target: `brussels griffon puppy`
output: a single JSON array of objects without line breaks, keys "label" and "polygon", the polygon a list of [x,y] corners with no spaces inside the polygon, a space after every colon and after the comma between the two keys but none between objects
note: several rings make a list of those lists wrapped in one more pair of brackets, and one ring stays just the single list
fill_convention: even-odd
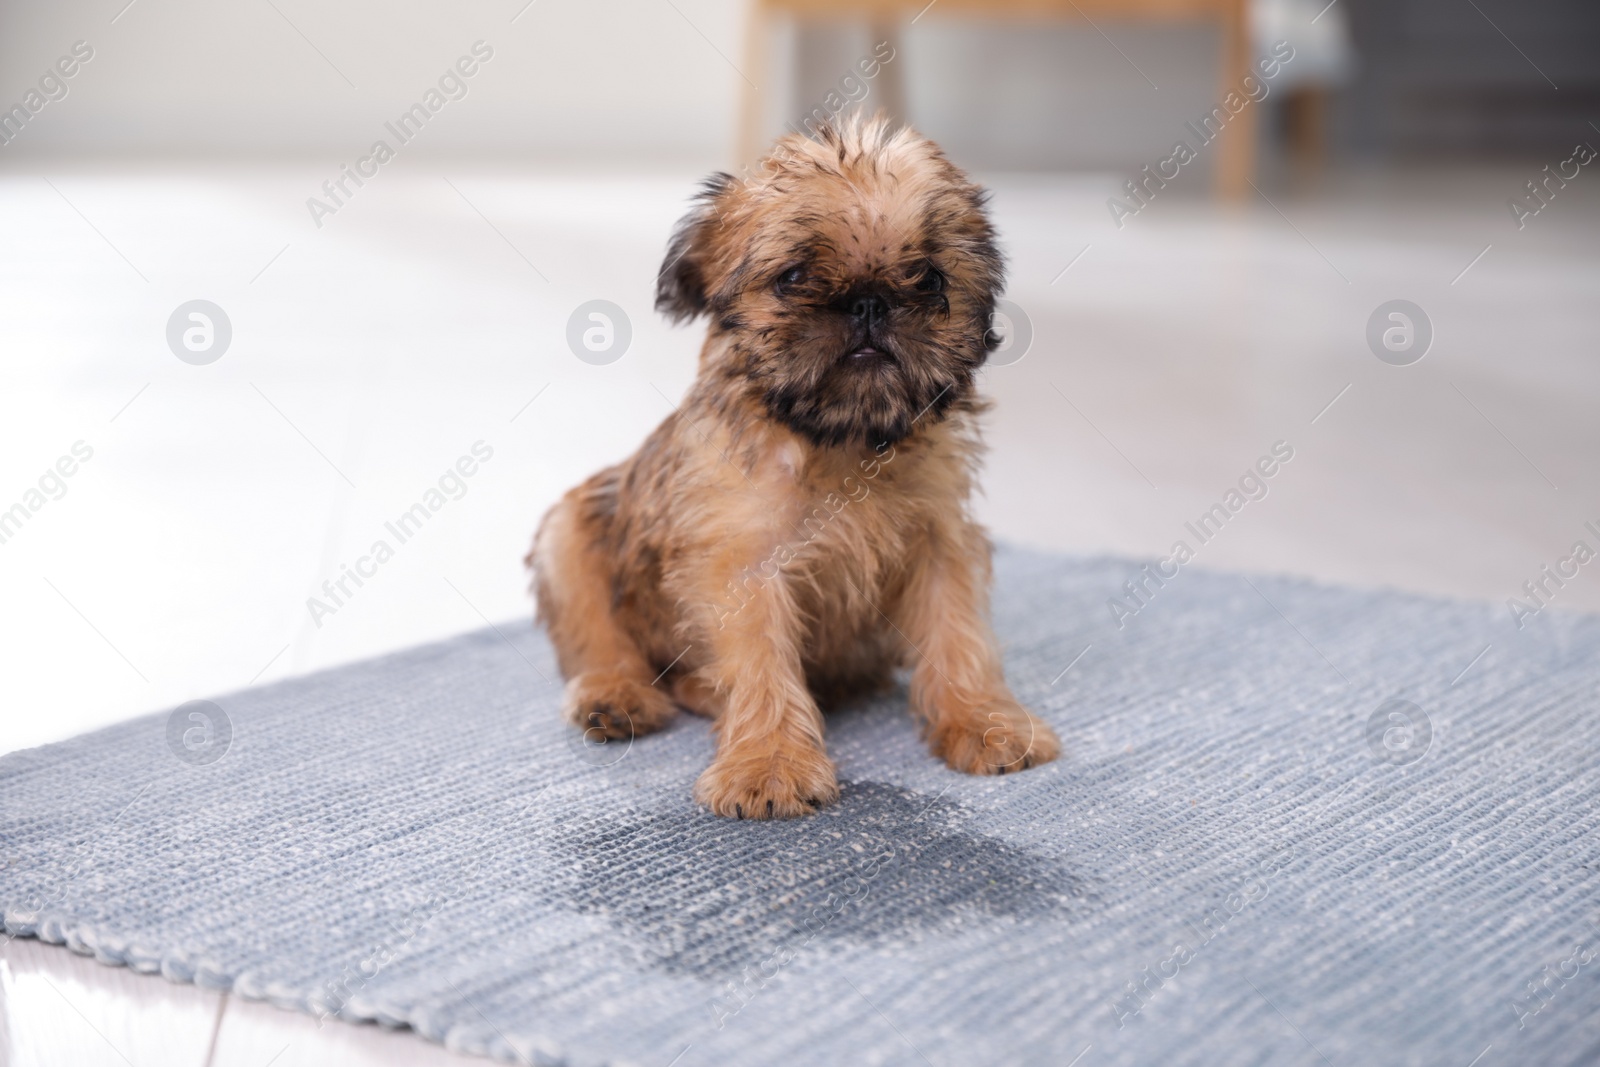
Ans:
[{"label": "brussels griffon puppy", "polygon": [[674,233],[658,278],[656,307],[674,320],[709,319],[695,381],[682,403],[631,457],[569,491],[542,520],[529,556],[539,621],[547,628],[566,680],[564,715],[578,727],[616,740],[661,729],[681,707],[714,719],[718,753],[695,785],[696,799],[718,815],[761,818],[803,815],[838,797],[835,769],[824,748],[822,707],[890,684],[895,666],[911,666],[910,701],[933,753],[960,772],[997,775],[1055,759],[1056,736],[1011,695],[988,618],[991,544],[968,510],[980,448],[974,375],[996,343],[989,330],[1003,269],[981,191],[928,140],[878,118],[787,137],[744,179],[715,174]]}]

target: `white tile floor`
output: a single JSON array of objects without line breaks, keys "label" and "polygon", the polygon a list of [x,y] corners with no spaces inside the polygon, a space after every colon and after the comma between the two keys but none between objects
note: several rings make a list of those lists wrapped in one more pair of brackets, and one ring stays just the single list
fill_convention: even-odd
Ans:
[{"label": "white tile floor", "polygon": [[[651,285],[666,236],[696,175],[554,177],[510,172],[387,170],[318,230],[303,207],[327,174],[308,166],[261,170],[106,173],[74,168],[0,176],[0,367],[0,511],[17,502],[79,440],[94,454],[0,549],[0,632],[6,697],[0,751],[40,744],[146,711],[528,614],[520,557],[539,513],[567,485],[631,449],[689,383],[699,330],[671,330],[650,311]],[[1538,167],[1343,179],[1313,196],[1284,192],[1233,211],[1168,194],[1117,230],[1105,206],[1111,179],[994,177],[996,217],[1012,261],[1010,296],[1031,318],[1035,341],[1022,361],[984,373],[997,402],[982,512],[999,538],[1077,553],[1161,554],[1277,440],[1291,442],[1296,456],[1198,556],[1198,564],[1504,601],[1600,522],[1599,192],[1581,176],[1520,232],[1504,203]],[[16,1064],[442,1063],[450,1055],[407,1036],[330,1024],[111,969],[26,941],[0,948],[0,1053]],[[333,615],[313,623],[305,603],[480,439],[495,450],[467,486]],[[1431,352],[1409,368],[1381,364],[1363,340],[1368,314],[1394,297],[1419,303],[1436,329]],[[628,354],[608,367],[581,363],[563,341],[569,313],[594,297],[621,304],[634,326]],[[232,347],[208,367],[180,363],[163,340],[168,315],[194,297],[218,303],[233,322]],[[1600,568],[1586,568],[1556,594],[1558,606],[1600,610]]]}]

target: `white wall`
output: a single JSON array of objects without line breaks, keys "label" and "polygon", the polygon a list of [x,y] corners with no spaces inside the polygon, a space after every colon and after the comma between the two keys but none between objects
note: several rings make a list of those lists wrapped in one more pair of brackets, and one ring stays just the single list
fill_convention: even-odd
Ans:
[{"label": "white wall", "polygon": [[[446,6],[403,0],[319,4],[308,0],[134,0],[64,0],[56,3],[0,1],[0,104],[16,103],[53,61],[81,38],[94,47],[96,56],[70,81],[68,97],[48,104],[13,143],[0,148],[0,164],[62,154],[326,155],[333,162],[352,159],[480,38],[494,48],[494,57],[468,84],[468,97],[446,105],[408,154],[512,156],[571,166],[681,165],[698,168],[728,165],[742,79],[744,7],[740,0],[539,0],[466,0]],[[1156,27],[1100,21],[1116,48],[1086,24],[991,22],[940,17],[936,8],[905,34],[902,63],[914,120],[974,168],[1126,167],[1167,146],[1184,117],[1208,109],[1215,92],[1215,35],[1205,27]],[[864,29],[832,33],[795,78],[792,31],[773,39],[773,129],[782,109],[802,110],[871,46]]]},{"label": "white wall", "polygon": [[619,160],[641,155],[704,156],[722,151],[730,132],[730,104],[739,77],[689,23],[693,21],[726,54],[737,54],[739,0],[673,0],[674,4],[636,0],[537,0],[512,23],[524,0],[463,0],[444,5],[405,0],[357,0],[337,5],[301,0],[242,0],[221,4],[190,0],[139,0],[112,24],[122,0],[7,3],[0,10],[0,100],[11,102],[74,40],[88,39],[97,55],[73,81],[69,98],[49,105],[16,144],[0,149],[181,152],[218,150],[256,154],[308,149],[348,157],[381,133],[381,124],[415,100],[477,39],[496,50],[461,102],[448,104],[416,147],[419,152],[512,151],[549,155],[577,150]]}]

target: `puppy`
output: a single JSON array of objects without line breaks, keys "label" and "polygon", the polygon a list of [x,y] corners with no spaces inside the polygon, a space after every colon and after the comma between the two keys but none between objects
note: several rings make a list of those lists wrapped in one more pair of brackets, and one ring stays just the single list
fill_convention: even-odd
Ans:
[{"label": "puppy", "polygon": [[677,322],[707,316],[710,326],[689,395],[630,459],[600,472],[564,496],[542,520],[529,556],[539,621],[547,628],[567,682],[564,714],[574,724],[616,740],[661,729],[681,707],[714,719],[718,754],[694,787],[696,799],[718,815],[757,818],[801,816],[838,797],[835,769],[824,748],[821,707],[890,685],[895,666],[911,665],[910,701],[933,753],[958,771],[987,775],[1019,770],[1056,758],[1059,742],[1010,692],[987,618],[991,544],[968,510],[980,448],[974,375],[996,343],[989,328],[1003,269],[981,191],[928,140],[883,121],[852,118],[811,138],[791,134],[746,178],[711,176],[671,240],[658,280],[656,307]]}]

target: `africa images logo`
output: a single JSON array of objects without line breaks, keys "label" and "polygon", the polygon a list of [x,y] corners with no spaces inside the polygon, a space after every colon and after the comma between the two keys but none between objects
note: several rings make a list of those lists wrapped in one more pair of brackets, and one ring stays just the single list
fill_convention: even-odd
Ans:
[{"label": "africa images logo", "polygon": [[223,757],[231,746],[233,732],[231,720],[223,709],[211,701],[197,700],[185,703],[172,711],[167,718],[165,731],[168,747],[180,761],[193,766],[204,766],[215,762]]},{"label": "africa images logo", "polygon": [[166,326],[166,339],[170,350],[182,361],[191,365],[202,366],[215,362],[223,356],[231,343],[232,334],[231,321],[221,307],[209,300],[197,299],[185,302],[173,311]]},{"label": "africa images logo", "polygon": [[1424,710],[1408,700],[1396,698],[1384,703],[1370,715],[1365,728],[1366,741],[1374,758],[1380,763],[1398,766],[1405,766],[1422,759],[1432,747],[1433,731],[1431,719]]},{"label": "africa images logo", "polygon": [[325,198],[308,197],[306,204],[310,217],[318,229],[322,228],[324,216],[336,214],[365,182],[378,174],[380,167],[395,158],[398,146],[403,146],[419,135],[426,124],[445,107],[447,102],[464,99],[469,93],[468,79],[476,75],[494,54],[493,48],[482,40],[472,43],[470,56],[463,55],[437,79],[437,85],[426,89],[420,102],[414,103],[393,121],[383,125],[396,142],[393,147],[384,138],[373,142],[367,155],[357,158],[354,165],[342,164],[338,176],[323,183],[322,190]]}]

